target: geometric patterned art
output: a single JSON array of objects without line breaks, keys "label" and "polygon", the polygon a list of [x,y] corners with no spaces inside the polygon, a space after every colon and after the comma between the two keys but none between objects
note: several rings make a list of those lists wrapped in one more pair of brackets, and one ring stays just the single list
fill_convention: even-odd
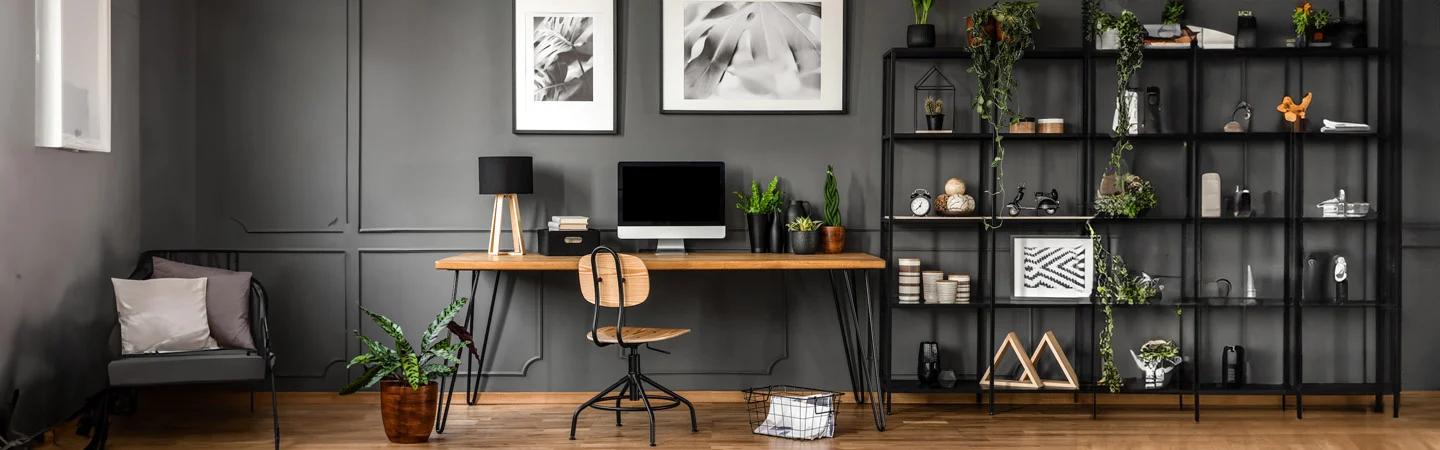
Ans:
[{"label": "geometric patterned art", "polygon": [[1091,294],[1093,278],[1093,243],[1089,237],[1079,236],[1016,236],[1012,238],[1013,272],[1012,297],[1016,299],[1088,299]]},{"label": "geometric patterned art", "polygon": [[1044,247],[1027,247],[1023,249],[1023,261],[1024,285],[1028,288],[1073,289],[1084,287],[1086,262],[1085,251],[1090,245],[1072,245],[1068,246]]}]

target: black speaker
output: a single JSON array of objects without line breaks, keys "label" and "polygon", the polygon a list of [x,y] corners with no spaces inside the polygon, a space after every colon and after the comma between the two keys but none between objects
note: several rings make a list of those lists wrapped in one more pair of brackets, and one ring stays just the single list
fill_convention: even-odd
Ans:
[{"label": "black speaker", "polygon": [[1301,303],[1325,303],[1327,295],[1325,291],[1326,281],[1331,275],[1328,271],[1331,259],[1330,255],[1323,253],[1316,252],[1308,254],[1305,260],[1302,277]]},{"label": "black speaker", "polygon": [[1232,389],[1242,387],[1246,382],[1247,376],[1245,368],[1246,364],[1245,348],[1238,345],[1232,345],[1224,347],[1222,370],[1222,379],[1225,386]]},{"label": "black speaker", "polygon": [[927,341],[920,344],[917,368],[917,374],[921,387],[939,387],[939,381],[940,369],[938,344],[935,342]]}]

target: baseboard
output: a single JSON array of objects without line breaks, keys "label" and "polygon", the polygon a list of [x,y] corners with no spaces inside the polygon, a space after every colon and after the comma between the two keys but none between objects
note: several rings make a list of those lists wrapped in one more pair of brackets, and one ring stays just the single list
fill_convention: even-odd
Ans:
[{"label": "baseboard", "polygon": [[[142,401],[166,404],[191,404],[196,403],[249,405],[249,392],[207,390],[191,387],[178,388],[148,389],[140,392]],[[582,403],[593,396],[595,392],[487,392],[480,394],[477,404],[492,405],[534,404],[539,405],[559,404],[574,405]],[[378,392],[362,392],[346,396],[325,392],[283,392],[278,394],[280,404],[322,405],[327,404],[375,404],[378,400]],[[1092,396],[1088,393],[1023,393],[1019,394],[996,394],[996,404],[1028,405],[1092,404]],[[1190,395],[1130,395],[1098,394],[1093,402],[1104,405],[1145,405],[1168,406],[1193,404],[1194,397]],[[1296,403],[1294,396],[1288,396],[1230,395],[1202,395],[1201,406],[1281,406],[1282,402],[1292,406]],[[894,404],[975,404],[975,394],[897,394],[891,396]],[[737,391],[694,390],[677,392],[694,403],[745,403],[745,393]],[[1374,396],[1331,396],[1305,395],[1305,404],[1316,406],[1366,406],[1373,403]],[[1440,401],[1440,391],[1408,391],[1401,394],[1405,400]],[[257,408],[270,406],[267,392],[254,395]],[[464,405],[465,393],[456,393],[452,398],[453,404]],[[1383,400],[1389,404],[1391,397],[1386,395]],[[989,398],[982,395],[981,402],[988,402]]]}]

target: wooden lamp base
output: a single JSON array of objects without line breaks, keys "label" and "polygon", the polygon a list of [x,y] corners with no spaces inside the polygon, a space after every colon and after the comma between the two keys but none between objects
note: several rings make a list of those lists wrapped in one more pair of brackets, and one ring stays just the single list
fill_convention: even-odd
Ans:
[{"label": "wooden lamp base", "polygon": [[[516,194],[496,194],[495,198],[487,250],[490,255],[525,255],[525,250],[521,222],[519,217],[518,198]],[[506,209],[505,205],[507,197],[509,201],[510,224],[513,250],[508,252],[501,251],[502,219]]]}]

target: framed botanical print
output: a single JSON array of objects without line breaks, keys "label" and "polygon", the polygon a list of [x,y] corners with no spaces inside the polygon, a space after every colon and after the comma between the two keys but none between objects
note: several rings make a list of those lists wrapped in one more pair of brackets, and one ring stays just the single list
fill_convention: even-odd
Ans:
[{"label": "framed botanical print", "polygon": [[1084,236],[1052,236],[1016,236],[1012,238],[1013,279],[1012,294],[1014,299],[1062,299],[1088,302],[1093,288],[1094,274],[1094,248],[1091,238]]},{"label": "framed botanical print", "polygon": [[846,0],[753,0],[731,1],[697,0],[661,0],[661,113],[672,114],[841,114],[846,113]]},{"label": "framed botanical print", "polygon": [[514,93],[513,106],[514,134],[619,134],[620,67],[619,54],[619,0],[514,0]]}]

